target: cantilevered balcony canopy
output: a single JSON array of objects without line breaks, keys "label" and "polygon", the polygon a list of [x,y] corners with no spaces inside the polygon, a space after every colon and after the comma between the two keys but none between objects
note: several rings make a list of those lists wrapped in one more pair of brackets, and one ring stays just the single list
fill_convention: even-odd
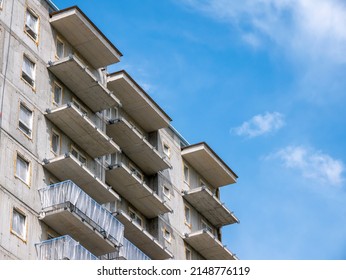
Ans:
[{"label": "cantilevered balcony canopy", "polygon": [[50,62],[48,65],[48,69],[57,77],[94,112],[97,112],[112,107],[121,105],[120,104],[119,100],[104,86],[100,83],[94,75],[76,56],[71,55],[69,56],[54,62]]},{"label": "cantilevered balcony canopy", "polygon": [[99,68],[119,62],[122,55],[119,51],[77,6],[73,6],[62,10],[56,11],[50,14],[50,23],[88,62],[95,68]]},{"label": "cantilevered balcony canopy", "polygon": [[187,243],[192,247],[205,258],[208,260],[237,260],[236,256],[231,252],[224,246],[223,246],[221,242],[207,230],[202,230],[190,234],[186,234],[184,239],[186,243]]},{"label": "cantilevered balcony canopy", "polygon": [[128,167],[121,163],[111,167],[106,172],[106,182],[112,186],[120,195],[126,199],[139,210],[142,214],[148,218],[152,218],[156,217],[161,214],[169,212],[172,210],[159,196],[134,174],[131,171]]},{"label": "cantilevered balcony canopy", "polygon": [[108,154],[110,154],[121,151],[120,150],[119,146],[109,137],[103,132],[86,116],[75,106],[72,104],[67,104],[53,110],[47,109],[45,116],[58,127],[80,147],[92,157],[94,158],[102,156]]},{"label": "cantilevered balcony canopy", "polygon": [[108,77],[108,82],[107,87],[118,97],[122,104],[123,108],[134,120],[137,123],[147,132],[157,131],[158,129],[168,127],[171,119],[155,102],[125,71],[121,71],[110,74]]},{"label": "cantilevered balcony canopy", "polygon": [[125,228],[124,236],[143,252],[153,260],[161,260],[173,258],[172,253],[161,245],[150,233],[140,226],[130,218],[127,214],[122,211],[119,211],[117,216],[116,216],[119,221],[124,224]]},{"label": "cantilevered balcony canopy", "polygon": [[45,159],[44,162],[44,167],[49,171],[61,181],[67,180],[71,180],[77,184],[85,192],[99,203],[102,204],[107,202],[111,202],[119,199],[118,194],[114,192],[111,188],[105,184],[98,178],[84,165],[79,162],[73,155],[68,153],[49,160]]},{"label": "cantilevered balcony canopy", "polygon": [[204,187],[200,187],[198,188],[192,189],[183,193],[183,197],[203,216],[214,226],[219,228],[219,227],[239,222],[238,220],[220,201],[208,188]]},{"label": "cantilevered balcony canopy", "polygon": [[237,176],[219,157],[205,142],[187,146],[182,148],[182,155],[183,159],[187,161],[199,174],[211,184],[211,187],[215,188],[231,184],[236,182]]},{"label": "cantilevered balcony canopy", "polygon": [[123,117],[110,121],[107,127],[107,133],[121,148],[124,153],[134,162],[140,167],[142,171],[149,175],[155,174],[159,171],[169,168],[170,166],[169,162],[159,153],[157,149],[148,142],[140,132]]}]

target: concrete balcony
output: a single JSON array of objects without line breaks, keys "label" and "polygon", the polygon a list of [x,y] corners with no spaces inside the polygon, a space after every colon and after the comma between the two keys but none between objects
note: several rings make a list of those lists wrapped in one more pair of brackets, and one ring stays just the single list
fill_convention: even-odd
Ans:
[{"label": "concrete balcony", "polygon": [[155,174],[157,172],[171,167],[168,161],[158,151],[154,146],[152,146],[144,136],[144,135],[139,132],[138,129],[123,117],[109,121],[109,123],[106,130],[108,135],[119,145],[124,153],[143,170],[143,172],[149,175]]},{"label": "concrete balcony", "polygon": [[98,203],[102,204],[107,202],[111,202],[119,199],[118,194],[114,192],[111,188],[104,183],[91,171],[83,164],[78,161],[72,154],[68,153],[52,159],[45,159],[43,166],[56,177],[61,181],[71,180],[77,184],[89,195],[95,199]]},{"label": "concrete balcony", "polygon": [[208,188],[204,187],[200,187],[187,191],[183,191],[183,198],[187,200],[191,205],[215,227],[219,228],[219,227],[235,223],[239,223],[239,220],[234,216],[232,212],[225,207],[221,202]]},{"label": "concrete balcony", "polygon": [[99,260],[96,256],[91,253],[71,237],[69,235],[65,235],[56,238],[47,240],[40,243],[35,244],[39,261],[40,260]]},{"label": "concrete balcony", "polygon": [[53,110],[47,109],[45,115],[48,119],[58,127],[80,147],[93,158],[99,157],[107,154],[111,154],[120,151],[119,146],[109,137],[102,131],[86,116],[74,105],[72,104],[67,104]]},{"label": "concrete balcony", "polygon": [[56,11],[50,14],[50,22],[53,27],[96,69],[119,62],[122,55],[119,51],[95,25],[76,5],[62,10]]},{"label": "concrete balcony", "polygon": [[207,260],[237,260],[236,256],[231,252],[211,233],[207,230],[201,230],[193,233],[185,234],[184,241],[188,244]]},{"label": "concrete balcony", "polygon": [[210,183],[212,187],[216,188],[230,184],[235,183],[238,177],[223,161],[205,142],[183,147],[181,152],[183,159],[187,161],[201,176]]},{"label": "concrete balcony", "polygon": [[155,102],[125,71],[121,71],[110,74],[108,77],[107,87],[118,97],[122,104],[123,109],[132,117],[137,124],[143,128],[147,132],[151,132],[159,130],[157,129],[168,127],[171,119]]},{"label": "concrete balcony", "polygon": [[118,161],[118,163],[110,166],[108,171],[106,169],[106,182],[113,187],[114,190],[127,200],[145,216],[148,218],[152,218],[156,217],[161,214],[173,211],[157,193],[153,190],[128,167],[124,162]]},{"label": "concrete balcony", "polygon": [[68,235],[77,240],[88,250],[97,256],[109,253],[116,251],[118,247],[122,245],[124,229],[123,224],[116,219],[113,215],[94,200],[75,184],[71,181],[65,181],[38,190],[39,191],[42,209],[40,213],[40,219],[58,233],[62,235]]},{"label": "concrete balcony", "polygon": [[105,109],[117,106],[120,106],[120,101],[103,85],[102,85],[94,75],[76,56],[71,55],[54,62],[49,62],[48,69],[58,78],[81,100],[94,112],[98,112]]},{"label": "concrete balcony", "polygon": [[117,218],[120,222],[124,224],[125,228],[124,236],[151,259],[156,260],[161,260],[173,258],[172,252],[170,252],[162,245],[147,231],[130,218],[127,214],[120,210],[117,214]]}]

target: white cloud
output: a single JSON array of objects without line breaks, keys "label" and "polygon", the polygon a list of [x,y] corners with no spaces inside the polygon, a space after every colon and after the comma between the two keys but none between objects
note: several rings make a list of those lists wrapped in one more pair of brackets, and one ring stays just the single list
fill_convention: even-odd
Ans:
[{"label": "white cloud", "polygon": [[267,112],[262,115],[257,115],[253,117],[248,121],[244,122],[241,126],[231,129],[234,133],[240,136],[246,136],[251,138],[272,132],[277,130],[284,126],[284,119],[283,115],[277,112],[271,113]]},{"label": "white cloud", "polygon": [[[269,39],[271,46],[273,42],[282,49],[292,54],[298,55],[305,59],[322,60],[344,63],[346,62],[346,28],[346,5],[344,1],[340,0],[250,0],[237,1],[221,0],[184,0],[185,4],[200,12],[217,20],[228,22],[239,29],[245,42],[253,46],[254,41],[258,45]],[[249,38],[248,34],[252,34]]]},{"label": "white cloud", "polygon": [[341,185],[344,180],[343,175],[344,170],[345,172],[345,167],[342,161],[334,159],[330,156],[319,151],[300,146],[289,146],[280,150],[271,157],[278,158],[281,160],[286,167],[298,170],[304,178],[310,179],[335,186]]}]

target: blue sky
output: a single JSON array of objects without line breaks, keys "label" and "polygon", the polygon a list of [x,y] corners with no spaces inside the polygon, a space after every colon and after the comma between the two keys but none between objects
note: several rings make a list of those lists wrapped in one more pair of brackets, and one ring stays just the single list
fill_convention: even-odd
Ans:
[{"label": "blue sky", "polygon": [[239,176],[238,184],[222,188],[222,199],[240,220],[240,224],[225,227],[223,231],[223,242],[241,259],[346,259],[346,189],[345,174],[346,150],[346,24],[346,1],[336,0],[247,0],[239,1],[217,0],[170,0],[120,1],[54,0],[59,9],[77,4],[119,49],[124,55],[120,64],[113,66],[110,70],[125,69],[160,105],[173,119],[172,124],[191,144],[205,140],[230,166]]}]

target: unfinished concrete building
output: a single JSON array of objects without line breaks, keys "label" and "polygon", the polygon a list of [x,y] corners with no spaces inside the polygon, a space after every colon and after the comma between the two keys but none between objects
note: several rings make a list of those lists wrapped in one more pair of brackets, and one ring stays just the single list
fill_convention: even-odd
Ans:
[{"label": "unfinished concrete building", "polygon": [[79,259],[83,260],[114,259],[156,260],[173,259],[236,259],[235,255],[223,245],[221,230],[223,226],[237,223],[238,219],[220,200],[220,187],[236,183],[237,176],[206,143],[189,144],[170,124],[171,119],[126,71],[108,73],[107,66],[118,63],[122,54],[82,11],[76,6],[60,10],[49,0],[0,0],[0,88],[1,92],[0,145],[0,259]]}]

